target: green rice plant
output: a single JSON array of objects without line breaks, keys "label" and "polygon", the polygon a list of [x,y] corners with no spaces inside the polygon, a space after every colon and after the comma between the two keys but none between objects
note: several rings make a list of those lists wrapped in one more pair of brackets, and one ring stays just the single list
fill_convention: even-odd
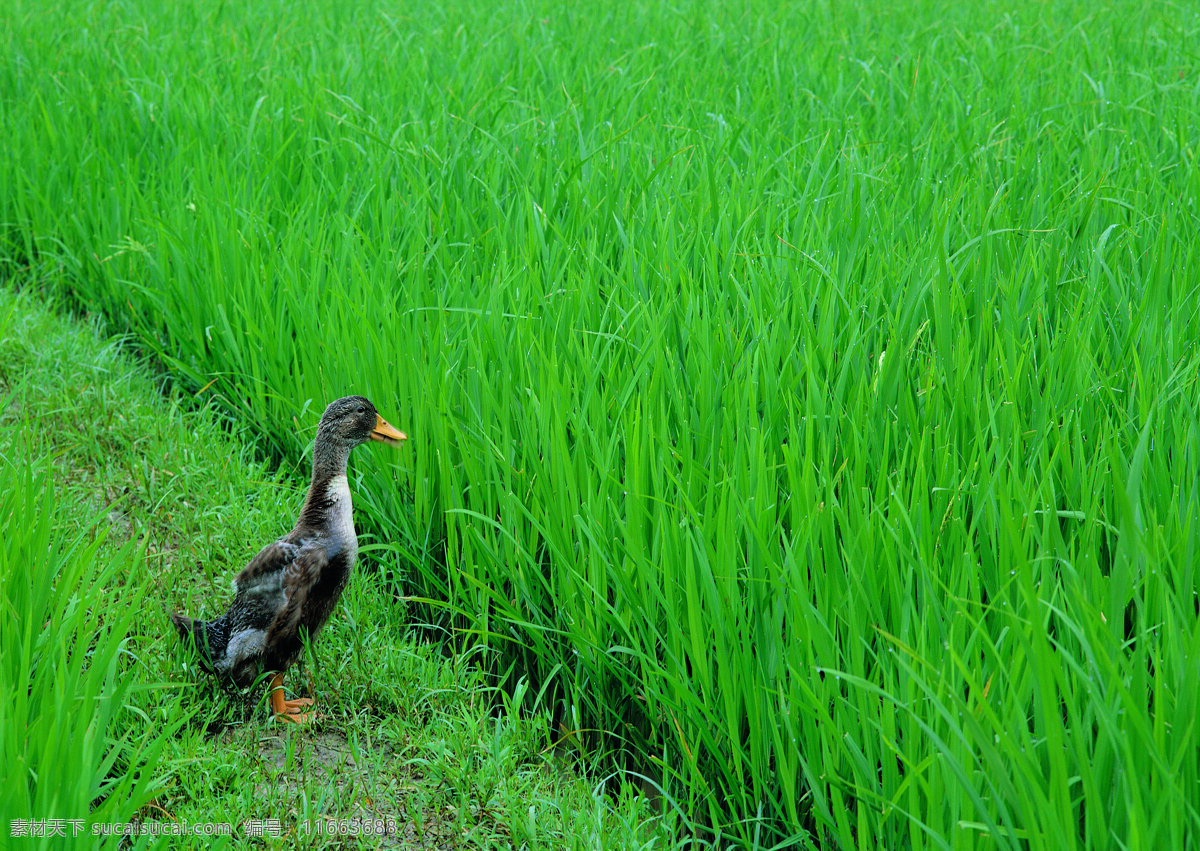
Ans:
[{"label": "green rice plant", "polygon": [[113,586],[121,578],[142,568],[144,552],[133,542],[102,554],[105,537],[98,526],[73,539],[62,536],[52,476],[45,463],[0,458],[0,518],[4,519],[0,550],[0,597],[5,615],[0,637],[0,811],[5,839],[26,848],[99,846],[101,825],[130,822],[162,782],[146,767],[154,764],[167,741],[186,716],[144,723],[135,714],[136,692],[151,687],[131,666],[127,645],[146,603],[145,589],[123,588],[118,599]]},{"label": "green rice plant", "polygon": [[9,156],[0,173],[0,250],[7,263],[130,331],[175,381],[256,425],[267,447],[298,466],[324,401],[363,391],[413,437],[404,458],[351,471],[381,567],[408,581],[420,617],[483,649],[491,670],[522,675],[565,746],[657,788],[698,840],[749,846],[902,847],[1185,845],[1198,834],[1195,693],[1197,486],[1198,213],[1196,17],[1184,9],[1132,0],[1005,5],[916,0],[899,4],[480,4],[466,0],[400,10],[385,2],[228,6],[131,0],[99,6],[17,4],[0,63],[0,116]]}]

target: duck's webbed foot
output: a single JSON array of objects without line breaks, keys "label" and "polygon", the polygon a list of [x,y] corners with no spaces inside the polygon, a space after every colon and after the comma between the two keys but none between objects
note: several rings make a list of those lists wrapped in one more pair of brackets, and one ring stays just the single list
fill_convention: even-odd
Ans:
[{"label": "duck's webbed foot", "polygon": [[283,672],[275,675],[270,684],[270,700],[272,712],[279,721],[301,725],[313,722],[318,716],[316,712],[306,713],[302,711],[304,707],[312,706],[314,702],[309,698],[301,698],[293,700],[284,699]]}]

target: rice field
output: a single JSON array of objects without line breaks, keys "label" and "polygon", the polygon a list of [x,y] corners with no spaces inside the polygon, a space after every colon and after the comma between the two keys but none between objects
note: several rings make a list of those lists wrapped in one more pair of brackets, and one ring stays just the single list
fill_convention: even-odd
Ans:
[{"label": "rice field", "polygon": [[412,438],[392,466],[351,462],[360,526],[371,532],[369,570],[405,581],[418,625],[458,646],[481,645],[481,661],[564,747],[647,789],[697,843],[739,847],[884,848],[1185,847],[1200,838],[1199,394],[1200,340],[1200,9],[1186,2],[826,2],[389,3],[14,0],[0,39],[0,276],[29,279],[126,331],[176,385],[218,404],[257,433],[264,452],[301,470],[325,402],[361,392]]}]

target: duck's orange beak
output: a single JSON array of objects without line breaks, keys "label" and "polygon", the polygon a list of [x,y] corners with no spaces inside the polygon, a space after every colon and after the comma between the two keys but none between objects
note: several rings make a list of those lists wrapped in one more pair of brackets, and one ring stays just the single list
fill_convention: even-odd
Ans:
[{"label": "duck's orange beak", "polygon": [[375,427],[369,435],[370,439],[394,445],[398,445],[408,438],[406,434],[398,430],[377,414],[377,422]]}]

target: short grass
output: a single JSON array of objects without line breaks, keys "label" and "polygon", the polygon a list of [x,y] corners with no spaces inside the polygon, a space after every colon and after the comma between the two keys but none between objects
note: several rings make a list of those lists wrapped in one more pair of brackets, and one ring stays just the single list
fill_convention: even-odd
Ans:
[{"label": "short grass", "polygon": [[493,672],[527,684],[519,707],[549,715],[565,750],[664,790],[663,803],[699,841],[854,848],[1179,847],[1200,841],[1198,546],[1200,175],[1200,19],[1192,6],[1151,2],[640,2],[208,2],[16,3],[0,40],[0,250],[7,273],[28,276],[128,330],[175,382],[254,429],[273,455],[299,468],[323,402],[362,391],[413,438],[395,460],[364,454],[351,462],[382,575],[402,581],[415,613]]},{"label": "short grass", "polygon": [[[256,547],[289,528],[304,491],[255,459],[249,444],[209,411],[186,413],[160,396],[151,375],[87,326],[61,319],[30,298],[0,292],[0,456],[4,625],[0,637],[0,831],[16,847],[88,847],[94,826],[138,820],[164,827],[225,823],[234,829],[217,847],[589,848],[653,845],[663,826],[644,802],[607,796],[555,759],[546,721],[516,716],[468,657],[443,657],[435,646],[404,641],[403,610],[376,574],[357,572],[333,620],[309,656],[307,676],[293,670],[287,684],[317,698],[323,719],[312,728],[297,730],[270,722],[262,690],[245,699],[223,693],[195,671],[193,658],[179,649],[163,607],[213,615],[229,600],[229,581]],[[354,819],[394,824],[391,835],[334,837],[315,833],[316,825]],[[63,820],[66,838],[12,838],[12,821]],[[143,847],[211,847],[212,837],[142,838]],[[254,821],[276,820],[279,835],[254,836]]]}]

